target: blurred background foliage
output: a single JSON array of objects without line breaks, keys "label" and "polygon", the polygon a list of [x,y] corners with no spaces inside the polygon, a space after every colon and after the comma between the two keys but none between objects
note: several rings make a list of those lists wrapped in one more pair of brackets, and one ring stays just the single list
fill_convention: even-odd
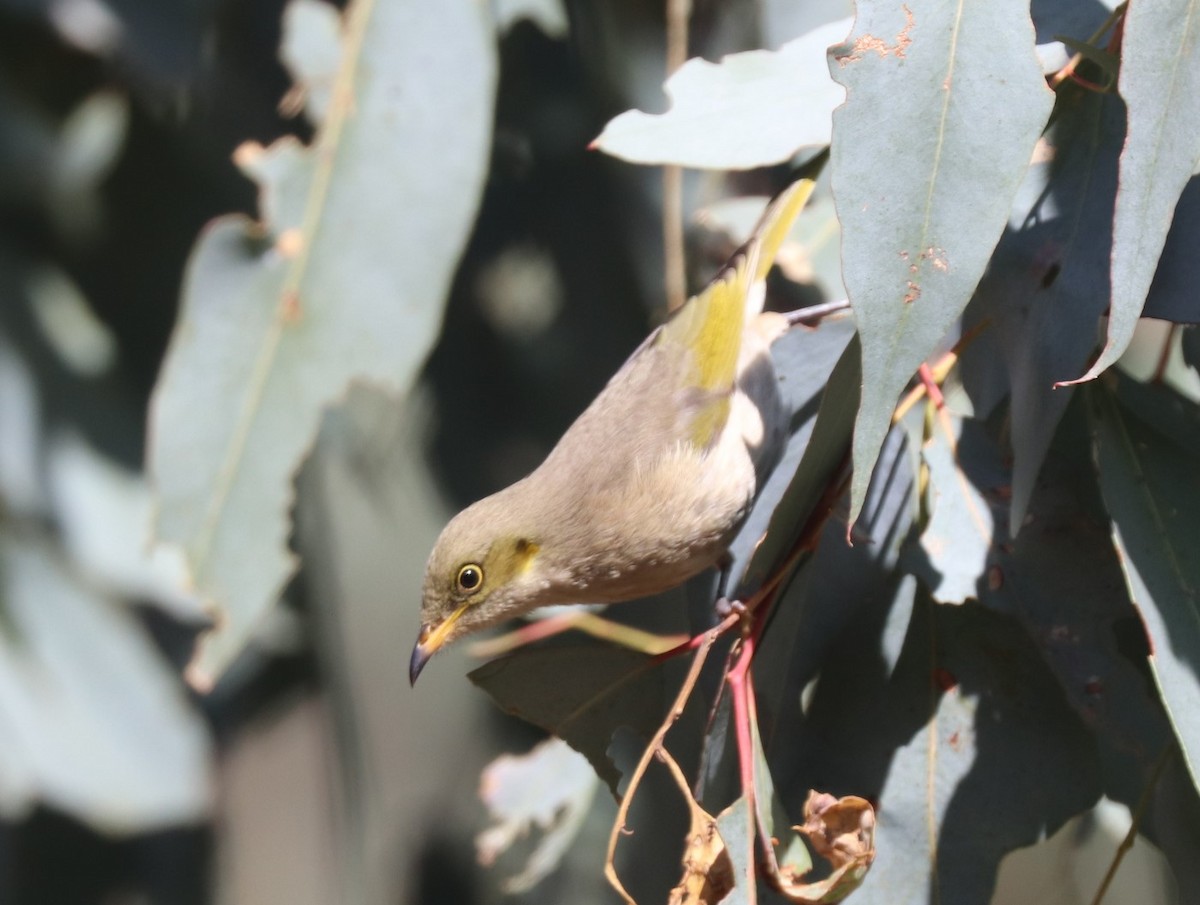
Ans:
[{"label": "blurred background foliage", "polygon": [[[307,166],[260,151],[286,135],[309,143],[332,114],[321,23],[297,25],[296,55],[283,57],[285,4],[274,0],[0,0],[0,756],[0,903],[494,902],[613,902],[600,868],[615,803],[590,772],[526,723],[501,714],[465,679],[467,652],[440,655],[413,694],[405,678],[425,554],[449,512],[527,473],[663,313],[662,175],[586,149],[617,113],[665,110],[666,5],[639,0],[453,4],[460,20],[432,7],[416,15],[483,38],[448,59],[489,103],[479,121],[445,123],[445,158],[478,156],[478,178],[454,195],[461,235],[420,234],[452,205],[395,211],[396,236],[381,227],[373,241],[430,268],[427,362],[418,329],[393,333],[365,315],[360,327],[421,375],[368,373],[401,394],[339,385],[291,496],[267,506],[272,523],[238,522],[247,545],[272,542],[276,523],[303,562],[268,613],[235,612],[245,636],[213,670],[197,669],[192,650],[211,620],[176,549],[148,546],[155,505],[144,450],[157,442],[159,475],[202,444],[213,404],[168,401],[148,438],[146,417],[183,298],[238,302],[237,282],[196,289],[206,271],[188,256],[213,246],[214,218],[240,211],[239,234],[221,253],[271,269],[291,259],[287,179]],[[1108,399],[1057,409],[1036,434],[1051,452],[1026,488],[1033,529],[1007,537],[1012,462],[996,363],[1034,326],[1007,324],[1008,350],[981,341],[957,384],[956,453],[945,450],[917,413],[890,432],[860,528],[872,542],[842,549],[843,511],[767,637],[764,709],[774,715],[768,745],[781,797],[795,818],[810,784],[885,800],[881,854],[863,901],[923,901],[941,869],[944,901],[987,902],[998,873],[1001,903],[1053,890],[1066,905],[1093,888],[1148,787],[1153,795],[1141,828],[1164,849],[1147,854],[1110,901],[1184,901],[1200,882],[1188,856],[1200,837],[1200,803],[1146,666],[1145,637],[1122,581],[1087,454]],[[852,13],[849,0],[697,0],[690,8],[687,55],[709,58],[785,42]],[[684,209],[707,209],[707,227],[688,228],[689,287],[701,286],[740,240],[756,211],[717,203],[728,196],[769,195],[787,181],[784,166],[732,174],[688,173]],[[639,840],[621,868],[640,901],[656,901],[676,882],[685,815],[654,776],[634,814]],[[833,203],[823,182],[801,237],[810,254],[775,291],[782,308],[843,296]],[[815,417],[819,390],[850,336],[846,321],[797,339],[782,351],[800,421]],[[1110,12],[1101,3],[1033,3],[1039,45],[1063,33],[1085,39]],[[619,616],[642,628],[670,633],[706,615],[704,586]],[[706,732],[693,719],[691,759],[715,801],[729,798],[726,752],[699,754]],[[1017,267],[992,269],[966,319],[993,316]],[[965,743],[972,760],[931,765],[925,726]],[[989,540],[965,566],[961,511],[988,512]],[[188,378],[214,392],[233,357],[220,348]],[[608,752],[619,771],[640,753],[641,737],[622,729]],[[1027,232],[1007,230],[995,260],[1028,261]],[[945,503],[926,524],[913,476],[932,481]],[[1044,853],[1019,867],[999,856],[1054,833]],[[438,169],[395,176],[446,191]],[[1192,296],[1160,316],[1194,321]],[[1122,404],[1151,409],[1127,381]],[[1187,235],[1173,235],[1173,260],[1188,257]],[[532,769],[505,753],[542,751]],[[1150,338],[1145,355],[1154,362],[1168,340]],[[363,289],[363,310],[391,301]],[[511,816],[482,835],[490,810]],[[924,826],[940,820],[941,855]],[[929,663],[945,685],[929,695]],[[334,348],[332,362],[367,366]],[[843,605],[802,609],[810,597]]]}]

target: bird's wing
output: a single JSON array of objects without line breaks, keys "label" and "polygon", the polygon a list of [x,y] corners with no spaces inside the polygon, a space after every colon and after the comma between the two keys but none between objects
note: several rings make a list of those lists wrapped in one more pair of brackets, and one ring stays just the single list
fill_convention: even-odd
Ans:
[{"label": "bird's wing", "polygon": [[764,280],[783,241],[814,188],[812,180],[799,180],[775,197],[767,207],[750,238],[702,293],[691,298],[652,336],[648,344],[658,357],[671,361],[676,367],[670,368],[681,391],[686,421],[680,438],[704,449],[716,441],[728,418],[746,324],[762,310],[763,293],[758,284]]}]

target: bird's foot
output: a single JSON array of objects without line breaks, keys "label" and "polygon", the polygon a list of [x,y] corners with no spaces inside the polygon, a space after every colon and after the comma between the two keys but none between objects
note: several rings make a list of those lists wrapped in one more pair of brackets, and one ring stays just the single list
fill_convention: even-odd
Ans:
[{"label": "bird's foot", "polygon": [[716,600],[715,609],[716,614],[720,620],[724,620],[732,614],[737,614],[744,617],[748,611],[744,603],[739,600],[730,600],[723,595]]}]

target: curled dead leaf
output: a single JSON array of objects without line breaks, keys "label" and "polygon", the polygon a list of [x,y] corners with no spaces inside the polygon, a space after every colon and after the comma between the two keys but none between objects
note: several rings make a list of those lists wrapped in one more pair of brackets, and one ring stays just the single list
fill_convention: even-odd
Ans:
[{"label": "curled dead leaf", "polygon": [[874,842],[875,818],[873,808],[866,800],[853,796],[836,799],[832,795],[811,791],[804,807],[805,824],[792,828],[806,838],[816,854],[828,860],[835,870],[820,882],[802,883],[799,876],[780,873],[772,876],[776,889],[791,901],[805,905],[823,905],[841,901],[861,884],[875,855]]},{"label": "curled dead leaf", "polygon": [[679,885],[672,889],[668,901],[670,905],[717,905],[734,887],[733,866],[715,819],[689,797],[690,823],[683,860],[684,873]]},{"label": "curled dead leaf", "polygon": [[813,790],[809,794],[804,807],[805,824],[794,828],[808,838],[816,853],[830,861],[835,869],[852,862],[870,863],[874,857],[874,840],[875,818],[872,806],[864,799],[854,796],[837,799],[831,795]]}]

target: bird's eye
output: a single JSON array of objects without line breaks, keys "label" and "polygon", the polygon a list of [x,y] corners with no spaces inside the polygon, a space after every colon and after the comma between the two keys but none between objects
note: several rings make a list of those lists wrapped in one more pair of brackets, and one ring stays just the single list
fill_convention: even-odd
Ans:
[{"label": "bird's eye", "polygon": [[478,590],[482,584],[483,580],[483,571],[481,566],[474,564],[466,564],[459,569],[456,580],[458,589],[465,593],[472,593]]}]

